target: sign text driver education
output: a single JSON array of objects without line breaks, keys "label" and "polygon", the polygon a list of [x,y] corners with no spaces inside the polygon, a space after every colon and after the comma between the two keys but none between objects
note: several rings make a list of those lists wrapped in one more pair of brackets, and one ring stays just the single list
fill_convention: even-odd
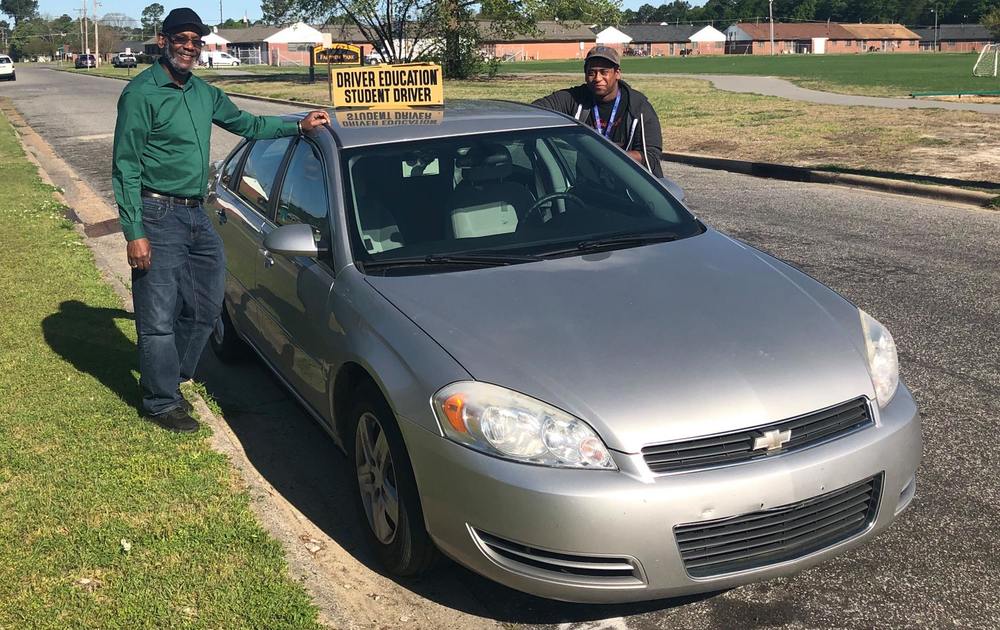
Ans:
[{"label": "sign text driver education", "polygon": [[440,67],[435,66],[413,67],[394,67],[383,66],[371,68],[359,68],[334,72],[334,104],[340,106],[404,106],[441,104],[443,90]]}]

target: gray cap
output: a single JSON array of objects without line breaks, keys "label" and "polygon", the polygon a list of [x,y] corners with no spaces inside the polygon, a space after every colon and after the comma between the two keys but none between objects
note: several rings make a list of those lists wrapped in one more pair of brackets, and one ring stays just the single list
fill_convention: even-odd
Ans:
[{"label": "gray cap", "polygon": [[608,46],[598,45],[589,50],[585,58],[585,66],[592,59],[599,58],[607,60],[616,66],[620,66],[620,55],[617,50]]}]

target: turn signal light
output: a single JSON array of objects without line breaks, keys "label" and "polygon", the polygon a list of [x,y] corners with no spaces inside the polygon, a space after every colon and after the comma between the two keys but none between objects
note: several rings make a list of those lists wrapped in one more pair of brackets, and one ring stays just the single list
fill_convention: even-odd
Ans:
[{"label": "turn signal light", "polygon": [[467,433],[468,431],[463,419],[464,402],[462,394],[454,394],[445,400],[442,406],[445,415],[452,427],[457,431],[463,433]]}]

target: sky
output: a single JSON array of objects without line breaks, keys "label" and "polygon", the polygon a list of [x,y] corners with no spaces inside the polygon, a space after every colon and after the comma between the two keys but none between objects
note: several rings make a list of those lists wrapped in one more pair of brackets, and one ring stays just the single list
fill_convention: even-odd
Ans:
[{"label": "sky", "polygon": [[[98,14],[102,16],[108,13],[123,13],[138,20],[144,7],[154,1],[159,1],[165,8],[168,13],[172,8],[187,6],[195,10],[205,22],[211,24],[218,23],[220,12],[220,0],[180,0],[172,2],[168,0],[99,0]],[[222,14],[224,19],[238,19],[243,17],[244,13],[252,20],[261,19],[260,0],[222,0]],[[82,8],[83,0],[39,0],[39,13],[55,16],[67,14],[75,18],[78,14],[76,11]],[[657,5],[663,0],[623,0],[622,7],[636,9],[646,3]],[[87,0],[87,15],[93,14],[93,0]],[[696,7],[704,4],[704,0],[694,0],[691,4]]]}]

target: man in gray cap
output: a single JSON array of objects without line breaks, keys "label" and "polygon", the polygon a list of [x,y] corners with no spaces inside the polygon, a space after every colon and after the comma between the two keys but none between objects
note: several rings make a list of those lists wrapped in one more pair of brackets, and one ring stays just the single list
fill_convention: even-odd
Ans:
[{"label": "man in gray cap", "polygon": [[661,129],[657,115],[647,97],[621,80],[619,51],[606,46],[599,45],[594,47],[587,53],[584,64],[585,84],[557,91],[536,101],[532,104],[569,115],[594,129],[620,147],[657,177],[662,177],[660,158],[662,147]]},{"label": "man in gray cap", "polygon": [[159,61],[136,76],[124,89],[119,99],[113,154],[113,186],[127,247],[127,257],[132,270],[132,288],[138,341],[142,415],[166,429],[179,432],[197,431],[198,426],[179,390],[179,384],[192,376],[211,332],[221,312],[225,278],[225,263],[221,240],[201,207],[208,177],[211,128],[213,123],[233,133],[253,139],[274,138],[308,132],[329,122],[327,112],[315,110],[296,122],[272,116],[254,116],[237,108],[223,91],[192,75],[204,43],[201,38],[211,31],[191,8],[181,8],[172,10],[164,20],[158,42],[163,54]]}]

